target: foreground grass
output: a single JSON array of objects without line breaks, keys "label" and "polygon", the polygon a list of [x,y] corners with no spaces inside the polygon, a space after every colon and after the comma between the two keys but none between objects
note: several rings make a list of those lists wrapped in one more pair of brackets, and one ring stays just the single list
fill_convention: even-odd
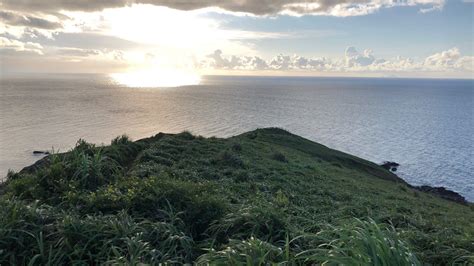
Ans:
[{"label": "foreground grass", "polygon": [[11,173],[1,189],[0,206],[0,264],[41,265],[72,264],[176,264],[187,263],[229,265],[266,265],[270,264],[301,265],[324,263],[354,265],[420,265],[424,263],[439,265],[473,263],[474,244],[473,207],[453,203],[412,189],[390,172],[372,163],[325,147],[279,129],[261,129],[226,139],[196,137],[186,132],[177,135],[161,134],[134,143],[124,136],[114,139],[109,146],[99,148],[80,140],[74,150],[64,154],[54,154],[19,173]]}]

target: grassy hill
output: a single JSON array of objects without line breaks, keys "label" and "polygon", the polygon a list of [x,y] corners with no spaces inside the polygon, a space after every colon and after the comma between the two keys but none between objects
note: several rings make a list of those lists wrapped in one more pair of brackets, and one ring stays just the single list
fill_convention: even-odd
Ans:
[{"label": "grassy hill", "polygon": [[179,134],[159,134],[153,137],[133,142],[124,136],[114,139],[109,146],[100,147],[81,141],[68,153],[51,155],[18,173],[10,173],[0,192],[0,264],[91,264],[187,263],[229,265],[265,265],[269,264],[302,265],[322,263],[356,265],[417,265],[428,263],[437,265],[474,263],[474,215],[473,206],[455,203],[413,189],[397,176],[375,164],[310,141],[280,129],[269,128],[257,130],[226,139],[197,137],[186,132]]}]

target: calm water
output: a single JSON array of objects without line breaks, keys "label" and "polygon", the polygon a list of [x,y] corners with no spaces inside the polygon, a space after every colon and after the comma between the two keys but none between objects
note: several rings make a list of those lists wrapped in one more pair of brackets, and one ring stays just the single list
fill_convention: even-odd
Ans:
[{"label": "calm water", "polygon": [[459,192],[470,200],[474,202],[474,125],[474,82],[465,80],[365,79],[324,78],[204,77],[202,85],[176,88],[138,89],[115,85],[107,77],[92,75],[69,75],[2,79],[0,93],[0,173],[4,176],[9,168],[18,170],[40,158],[32,155],[33,150],[50,149],[69,150],[80,137],[94,143],[107,143],[116,136],[125,132],[135,140],[161,132],[178,132],[186,129],[199,135],[227,137],[260,127],[277,126],[326,145],[377,162],[391,160],[401,163],[399,174],[409,182],[416,185],[425,184],[447,187]]}]

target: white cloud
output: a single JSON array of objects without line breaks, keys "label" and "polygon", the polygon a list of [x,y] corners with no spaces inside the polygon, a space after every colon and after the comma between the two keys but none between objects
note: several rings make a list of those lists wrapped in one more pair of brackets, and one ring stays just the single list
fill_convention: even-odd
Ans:
[{"label": "white cloud", "polygon": [[0,50],[5,51],[27,52],[29,52],[41,55],[43,54],[43,48],[41,44],[32,42],[23,42],[16,40],[3,37],[0,37]]},{"label": "white cloud", "polygon": [[266,61],[261,58],[257,56],[232,56],[228,58],[222,57],[222,50],[215,50],[212,54],[208,55],[206,59],[201,62],[201,67],[208,68],[222,69],[233,70],[263,70],[268,69],[268,65]]},{"label": "white cloud", "polygon": [[451,49],[434,54],[426,58],[424,62],[424,66],[429,67],[437,68],[444,67],[453,67],[461,57],[459,49],[455,47]]},{"label": "white cloud", "polygon": [[271,60],[269,64],[272,69],[283,70],[293,69],[294,68],[292,62],[291,57],[287,55],[279,54]]},{"label": "white cloud", "polygon": [[471,79],[474,75],[474,56],[464,56],[460,58],[459,58],[455,64],[455,68],[460,69],[464,69],[471,72]]},{"label": "white cloud", "polygon": [[86,49],[71,47],[51,47],[46,54],[47,56],[54,57],[58,56],[63,59],[66,60],[79,62],[83,60],[87,60],[108,61],[125,61],[125,56],[126,56],[125,52],[120,50],[102,49]]},{"label": "white cloud", "polygon": [[[423,60],[417,61],[411,58],[397,57],[390,59],[376,58],[370,49],[366,49],[363,53],[358,52],[355,47],[347,47],[343,59],[330,59],[325,57],[315,58],[311,58],[295,55],[292,56],[280,54],[267,61],[258,57],[240,56],[224,56],[221,50],[217,50],[201,62],[201,68],[207,68],[233,70],[281,70],[319,72],[340,72],[365,73],[383,72],[387,73],[430,72],[456,72],[468,74],[474,70],[474,56],[462,56],[458,48],[454,48],[431,55],[427,57]],[[254,63],[258,60],[258,64]]]},{"label": "white cloud", "polygon": [[470,73],[472,78],[474,67],[474,56],[462,56],[458,48],[455,47],[448,50],[433,54],[425,59],[423,65],[425,68],[430,69],[460,70],[460,69],[472,72]]},{"label": "white cloud", "polygon": [[93,49],[89,49],[69,48],[61,48],[58,50],[58,54],[60,55],[78,57],[97,56],[102,54],[103,53],[99,50]]},{"label": "white cloud", "polygon": [[356,48],[351,46],[352,47],[347,47],[345,53],[345,58],[347,67],[352,67],[367,66],[372,64],[375,60],[374,56],[372,55],[372,51],[369,49],[364,50],[362,54],[357,51]]}]

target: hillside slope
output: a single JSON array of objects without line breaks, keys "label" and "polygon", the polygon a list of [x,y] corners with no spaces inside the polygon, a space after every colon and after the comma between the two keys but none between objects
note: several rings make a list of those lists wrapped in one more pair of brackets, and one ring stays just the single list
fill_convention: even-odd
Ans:
[{"label": "hillside slope", "polygon": [[110,146],[97,147],[80,140],[75,149],[67,153],[51,155],[18,173],[10,173],[7,182],[2,186],[0,204],[0,264],[94,263],[173,263],[196,262],[204,264],[243,264],[276,263],[303,264],[328,262],[360,265],[386,261],[390,265],[429,263],[437,265],[472,261],[474,252],[474,217],[473,206],[454,203],[413,189],[394,174],[373,163],[323,146],[280,129],[270,128],[256,130],[226,139],[197,137],[185,132],[180,134],[162,134],[134,142],[125,137],[114,138]]}]

